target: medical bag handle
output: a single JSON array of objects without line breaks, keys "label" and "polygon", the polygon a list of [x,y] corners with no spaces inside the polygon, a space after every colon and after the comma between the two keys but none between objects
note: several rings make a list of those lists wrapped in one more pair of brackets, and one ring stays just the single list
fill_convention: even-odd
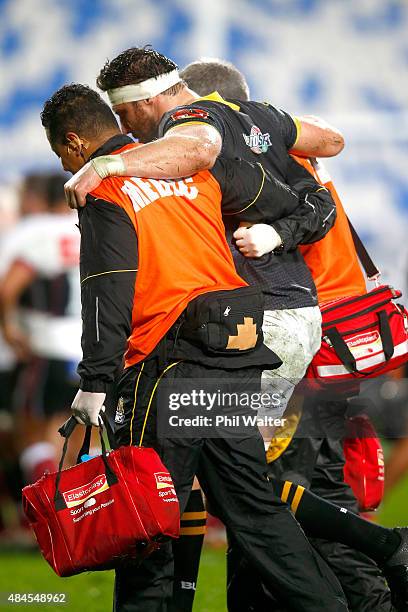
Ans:
[{"label": "medical bag handle", "polygon": [[[63,449],[56,478],[56,486],[54,499],[55,509],[58,511],[67,508],[64,498],[59,490],[62,469],[66,454],[69,440],[70,437],[78,423],[75,417],[71,416],[58,430],[61,436],[65,438]],[[105,442],[103,436],[103,425],[102,420],[99,429],[100,440],[102,451],[101,457],[104,464],[107,482],[109,486],[116,484],[118,480],[116,475],[111,468],[108,462]],[[77,462],[78,464],[81,460],[82,455],[88,453],[89,450],[92,426],[87,426],[86,429],[83,442],[77,458]]]},{"label": "medical bag handle", "polygon": [[376,371],[380,371],[386,366],[388,361],[393,357],[394,351],[394,344],[388,318],[386,311],[382,310],[377,313],[379,322],[380,337],[382,343],[385,360],[386,363],[379,366],[365,373],[358,370],[356,360],[349,348],[336,327],[329,328],[324,332],[330,341],[337,355],[345,367],[351,372],[363,375],[369,375]]},{"label": "medical bag handle", "polygon": [[[92,426],[86,426],[83,443],[79,451],[77,456],[76,463],[81,463],[83,455],[88,454],[90,449]],[[74,430],[78,422],[74,416],[71,416],[59,429],[58,431],[62,437],[66,439],[70,437]]]}]

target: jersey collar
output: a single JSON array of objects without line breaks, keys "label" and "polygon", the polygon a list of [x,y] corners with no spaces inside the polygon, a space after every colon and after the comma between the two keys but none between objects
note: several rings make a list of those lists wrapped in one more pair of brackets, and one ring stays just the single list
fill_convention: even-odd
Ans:
[{"label": "jersey collar", "polygon": [[91,159],[105,155],[107,155],[129,144],[135,144],[133,140],[129,136],[122,134],[117,134],[109,139],[95,151],[93,153],[89,159]]},{"label": "jersey collar", "polygon": [[236,111],[240,111],[240,107],[236,104],[228,101],[223,98],[217,91],[215,91],[209,94],[210,95],[200,97],[197,101],[196,99],[195,102],[206,100],[220,103],[230,107],[231,108]]}]

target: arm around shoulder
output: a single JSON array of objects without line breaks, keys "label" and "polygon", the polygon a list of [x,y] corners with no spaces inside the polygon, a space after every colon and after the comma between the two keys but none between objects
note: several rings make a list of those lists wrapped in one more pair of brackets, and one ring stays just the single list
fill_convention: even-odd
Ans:
[{"label": "arm around shoulder", "polygon": [[337,155],[343,150],[345,143],[344,138],[341,132],[321,118],[309,115],[296,118],[298,130],[298,137],[291,151],[291,153],[306,157],[332,157]]}]

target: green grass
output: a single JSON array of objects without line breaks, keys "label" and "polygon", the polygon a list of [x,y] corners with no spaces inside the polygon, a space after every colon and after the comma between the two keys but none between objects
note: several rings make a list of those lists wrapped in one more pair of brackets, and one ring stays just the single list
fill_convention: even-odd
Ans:
[{"label": "green grass", "polygon": [[[408,475],[398,483],[385,498],[377,514],[378,523],[388,527],[401,526],[408,526]],[[385,457],[387,458],[392,448],[392,444],[390,440],[382,440]]]},{"label": "green grass", "polygon": [[[113,572],[96,572],[65,579],[58,578],[44,560],[36,553],[11,552],[0,551],[0,593],[11,592],[39,593],[62,592],[67,594],[68,604],[64,606],[46,605],[34,605],[19,607],[19,609],[77,612],[84,609],[88,612],[109,612],[112,608]],[[202,557],[194,612],[225,612],[225,550],[205,549]],[[385,526],[408,525],[408,477],[392,491],[385,501],[378,515],[378,521]],[[17,606],[0,604],[0,610],[10,611]]]},{"label": "green grass", "polygon": [[194,612],[226,612],[226,582],[225,559],[225,550],[220,550],[204,549],[201,561],[195,601]]},{"label": "green grass", "polygon": [[[30,610],[78,612],[83,609],[89,612],[110,612],[112,608],[113,572],[95,572],[64,579],[57,577],[45,561],[36,553],[10,552],[0,551],[0,592],[2,596],[0,610],[10,611],[18,606],[9,604],[4,605],[4,592],[33,593],[67,593],[67,605],[32,604],[17,608]],[[224,551],[206,549],[204,553],[202,559],[194,612],[225,612],[225,582]]]},{"label": "green grass", "polygon": [[385,499],[378,514],[379,521],[382,525],[391,527],[396,526],[404,526],[408,525],[408,476],[395,486]]},{"label": "green grass", "polygon": [[[50,611],[59,610],[73,611],[88,610],[92,612],[106,612],[111,610],[112,606],[113,572],[99,572],[84,574],[70,578],[63,579],[56,576],[52,570],[39,554],[35,553],[9,552],[10,553],[1,552],[0,557],[0,565],[2,569],[0,576],[0,592],[41,593],[67,593],[67,605],[31,604],[17,609]],[[1,605],[0,610],[12,610],[14,606],[8,605]]]}]

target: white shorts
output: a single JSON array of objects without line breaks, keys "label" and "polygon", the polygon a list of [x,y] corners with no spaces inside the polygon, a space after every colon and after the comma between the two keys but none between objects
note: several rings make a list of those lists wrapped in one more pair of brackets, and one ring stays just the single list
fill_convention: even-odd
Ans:
[{"label": "white shorts", "polygon": [[263,327],[264,343],[279,356],[283,363],[280,367],[274,370],[267,370],[262,373],[262,392],[267,393],[270,397],[274,396],[270,406],[259,411],[259,416],[269,415],[278,418],[282,415],[292,394],[295,387],[303,377],[313,357],[320,348],[321,340],[321,314],[319,306],[293,309],[265,311]]}]

